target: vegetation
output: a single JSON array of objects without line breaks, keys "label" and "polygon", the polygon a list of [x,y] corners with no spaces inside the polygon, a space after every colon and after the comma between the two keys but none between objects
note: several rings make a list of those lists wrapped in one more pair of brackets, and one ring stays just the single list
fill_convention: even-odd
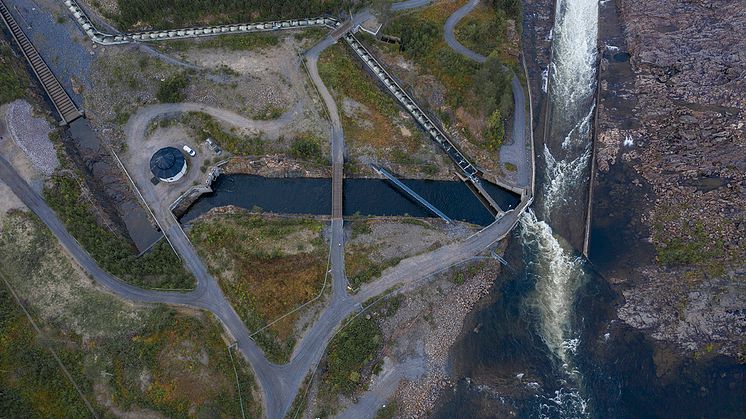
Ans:
[{"label": "vegetation", "polygon": [[199,0],[117,0],[119,14],[112,17],[122,30],[139,28],[146,26],[162,29],[166,29],[190,26],[194,24],[219,24],[241,22],[264,21],[268,20],[315,16],[350,9],[353,4],[351,0],[316,0],[298,1],[254,0],[225,0],[218,2]]},{"label": "vegetation", "polygon": [[[344,110],[340,115],[347,142],[356,153],[375,153],[374,158],[386,160],[421,172],[437,170],[432,164],[416,155],[424,141],[419,131],[410,120],[402,120],[399,115],[400,109],[394,99],[386,93],[366,71],[349,50],[339,45],[328,48],[319,58],[319,72],[326,85],[330,87],[338,106]],[[402,127],[409,131],[408,135],[402,134]],[[352,168],[348,165],[345,170],[349,173]]]},{"label": "vegetation", "polygon": [[5,42],[0,41],[0,105],[24,97],[28,83],[28,78],[22,63],[14,57],[12,50]]},{"label": "vegetation", "polygon": [[[110,382],[119,405],[128,409],[135,406],[148,407],[172,417],[187,417],[194,409],[200,416],[225,417],[238,417],[241,413],[235,375],[229,353],[216,322],[210,321],[212,327],[208,327],[196,318],[179,315],[171,309],[161,307],[148,316],[141,329],[128,339],[107,340],[101,343],[104,351],[116,355],[112,361]],[[252,390],[255,386],[253,377],[244,366],[237,369],[244,407],[256,413],[260,406],[253,400]]]},{"label": "vegetation", "polygon": [[[506,42],[501,36],[505,31],[505,20],[515,17],[521,10],[514,10],[514,0],[495,0],[494,9],[481,4],[472,20],[456,35],[465,35],[472,42],[464,42],[468,46],[477,45],[476,50],[488,56],[487,62],[480,64],[466,58],[455,52],[445,43],[443,29],[444,21],[460,5],[456,3],[435,6],[413,13],[399,15],[386,26],[386,33],[402,38],[401,48],[404,55],[419,64],[419,68],[433,75],[446,89],[445,103],[452,109],[438,114],[448,126],[457,118],[468,128],[464,133],[467,139],[476,145],[490,152],[497,151],[503,140],[506,120],[512,113],[511,73],[501,65],[511,59],[505,52]],[[465,120],[454,111],[460,108],[474,116]],[[474,124],[469,119],[487,122]],[[388,51],[393,52],[392,46],[387,46]]]},{"label": "vegetation", "polygon": [[306,136],[294,139],[289,148],[289,154],[295,158],[321,164],[327,163],[324,158],[319,138]]},{"label": "vegetation", "polygon": [[396,265],[401,259],[395,258],[380,262],[372,260],[369,256],[370,251],[370,247],[364,246],[359,246],[351,245],[349,250],[345,250],[346,271],[350,285],[354,289],[376,278],[380,277],[381,273],[387,268]]},{"label": "vegetation", "polygon": [[180,72],[169,77],[160,85],[156,93],[156,97],[160,102],[171,103],[182,102],[185,96],[183,90],[188,86],[189,82],[188,78],[185,72]]},{"label": "vegetation", "polygon": [[508,41],[506,34],[509,19],[513,21],[517,32],[521,30],[520,24],[522,17],[521,2],[517,0],[489,0],[480,4],[480,5],[460,21],[455,30],[455,36],[464,46],[485,56],[495,53],[507,63],[516,59],[508,53]]},{"label": "vegetation", "polygon": [[456,53],[445,43],[443,28],[446,19],[459,7],[458,2],[430,7],[414,13],[401,15],[392,20],[386,28],[386,33],[402,38],[401,47],[404,55],[419,64],[421,69],[426,69],[434,75],[443,85],[447,90],[448,94],[446,100],[449,105],[455,108],[471,104],[473,107],[473,78],[480,65]]},{"label": "vegetation", "polygon": [[[241,213],[221,215],[200,220],[192,228],[189,235],[200,254],[217,277],[229,301],[250,330],[258,330],[318,295],[324,280],[327,264],[327,252],[321,235],[322,224],[318,221],[295,218],[281,218]],[[295,344],[294,327],[297,316],[291,314],[253,337],[271,361],[283,363],[287,362]]]},{"label": "vegetation", "polygon": [[256,33],[254,34],[242,34],[222,35],[194,40],[175,40],[164,44],[164,48],[170,50],[182,51],[194,48],[199,49],[223,49],[231,51],[254,51],[272,47],[278,45],[280,40],[279,36],[275,34]]},{"label": "vegetation", "polygon": [[[381,260],[371,258],[371,253],[376,249],[375,245],[352,243],[348,243],[345,247],[345,268],[350,286],[354,289],[374,279],[379,277],[384,270],[399,263],[403,257],[397,257]],[[351,235],[353,240],[359,236],[369,234],[372,232],[369,220],[356,220],[352,222]]]},{"label": "vegetation", "polygon": [[364,312],[352,315],[344,322],[339,332],[333,337],[319,366],[320,382],[316,404],[319,410],[313,417],[333,417],[338,407],[338,396],[341,394],[353,399],[366,390],[371,376],[380,373],[383,366],[382,353],[385,341],[378,321],[395,315],[405,298],[402,294],[388,294],[395,289],[391,288],[385,292],[388,296],[384,298],[374,297],[363,302]]},{"label": "vegetation", "polygon": [[136,250],[132,244],[114,232],[102,227],[98,224],[86,199],[81,196],[80,187],[74,176],[57,174],[52,177],[49,187],[44,190],[45,201],[53,208],[68,230],[102,268],[121,279],[130,283],[147,288],[162,288],[185,289],[194,287],[194,279],[184,268],[182,262],[166,242],[162,241],[153,247],[150,252],[138,258]]},{"label": "vegetation", "polygon": [[[57,342],[53,345],[38,338],[29,321],[15,301],[5,283],[0,281],[0,348],[0,411],[6,417],[86,417],[90,414],[74,386],[66,377],[47,346],[53,346],[79,384],[88,384],[85,392],[90,392],[89,382],[80,379],[79,375],[83,368],[80,355]],[[0,271],[0,279],[4,277]]]},{"label": "vegetation", "polygon": [[396,399],[392,399],[392,400],[388,402],[377,411],[373,419],[391,419],[395,418],[399,416],[398,405]]},{"label": "vegetation", "polygon": [[234,130],[228,132],[222,128],[219,122],[211,116],[207,114],[198,112],[189,112],[184,119],[188,124],[197,138],[204,137],[210,137],[216,141],[223,149],[235,155],[260,155],[266,153],[265,141],[259,137],[249,137],[237,135]]},{"label": "vegetation", "polygon": [[321,378],[323,391],[335,395],[340,393],[350,397],[361,388],[367,388],[366,376],[373,372],[379,353],[383,346],[383,338],[379,327],[375,319],[360,315],[351,319],[329,344]]},{"label": "vegetation", "polygon": [[658,247],[657,255],[658,261],[662,264],[671,266],[682,265],[701,265],[718,258],[723,254],[723,242],[720,240],[714,241],[709,238],[708,234],[701,223],[696,223],[688,238],[677,237],[669,234],[661,235],[660,239],[663,245]]},{"label": "vegetation", "polygon": [[[0,283],[0,409],[8,417],[85,417],[90,416],[80,397],[63,374],[47,349],[52,347],[100,418],[110,416],[109,406],[127,414],[136,415],[139,409],[147,408],[172,417],[237,417],[241,415],[234,370],[217,322],[210,316],[191,317],[166,307],[134,307],[98,290],[71,262],[53,237],[39,220],[28,213],[17,211],[6,216],[0,229],[0,275],[11,283],[19,297],[43,331],[38,336],[8,294],[4,283]],[[261,405],[251,397],[255,386],[250,369],[242,359],[236,358],[244,408],[251,417],[261,416]]]}]

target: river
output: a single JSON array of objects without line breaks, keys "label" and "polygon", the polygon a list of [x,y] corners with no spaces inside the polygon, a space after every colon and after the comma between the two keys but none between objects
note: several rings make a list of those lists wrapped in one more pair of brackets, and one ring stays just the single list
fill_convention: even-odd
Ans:
[{"label": "river", "polygon": [[[705,363],[678,358],[675,349],[655,342],[616,319],[615,311],[621,300],[595,264],[578,254],[583,242],[592,146],[591,134],[596,74],[599,3],[595,0],[558,0],[553,31],[547,136],[537,167],[537,197],[535,206],[523,218],[511,238],[505,257],[511,267],[502,271],[490,296],[465,322],[461,340],[451,349],[450,371],[457,381],[454,391],[443,396],[434,416],[442,418],[463,417],[536,417],[559,418],[595,417],[721,417],[743,411],[743,376],[736,362],[719,356]],[[592,240],[591,255],[598,254],[604,265],[628,252],[621,243],[606,243],[623,235],[613,233],[629,229],[627,221],[593,213],[595,217],[607,220],[598,240]],[[596,200],[605,201],[604,209],[617,204],[607,189],[595,191]],[[650,245],[634,248],[635,256],[650,258]]]}]

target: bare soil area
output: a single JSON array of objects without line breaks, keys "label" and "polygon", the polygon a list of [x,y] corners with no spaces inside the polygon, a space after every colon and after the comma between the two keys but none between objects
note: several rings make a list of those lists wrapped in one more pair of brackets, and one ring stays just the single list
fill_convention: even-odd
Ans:
[{"label": "bare soil area", "polygon": [[345,269],[351,287],[355,288],[380,276],[386,268],[398,264],[401,260],[442,246],[466,237],[476,231],[474,226],[465,223],[455,222],[449,225],[440,220],[425,220],[403,217],[382,217],[355,220],[344,225],[347,237],[345,247]]},{"label": "bare soil area", "polygon": [[309,39],[288,33],[280,37],[276,45],[255,50],[237,50],[222,48],[199,48],[198,43],[206,40],[183,41],[178,51],[171,51],[182,60],[179,65],[168,62],[156,54],[147,54],[135,45],[103,48],[99,53],[93,65],[92,76],[93,89],[85,92],[87,113],[94,123],[114,141],[122,143],[122,126],[139,107],[158,102],[156,95],[161,85],[174,76],[184,74],[188,82],[183,91],[183,101],[202,104],[232,111],[249,119],[272,120],[293,109],[293,119],[280,134],[290,139],[303,133],[326,137],[329,124],[322,116],[319,103],[300,64],[299,54],[308,46]]}]

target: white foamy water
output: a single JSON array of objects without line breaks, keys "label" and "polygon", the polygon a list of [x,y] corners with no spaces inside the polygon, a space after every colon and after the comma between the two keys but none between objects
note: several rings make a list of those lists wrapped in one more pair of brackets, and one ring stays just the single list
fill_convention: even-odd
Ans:
[{"label": "white foamy water", "polygon": [[[530,210],[521,217],[521,238],[529,253],[534,255],[528,266],[528,271],[535,279],[535,291],[531,303],[539,314],[539,333],[564,373],[561,386],[554,394],[541,396],[541,417],[583,417],[588,415],[587,401],[582,397],[582,374],[575,368],[573,359],[581,342],[578,336],[572,329],[572,311],[576,292],[586,279],[582,260],[573,250],[554,235],[548,222],[550,214],[568,210],[587,185],[589,160],[591,156],[590,132],[593,115],[593,96],[595,89],[598,24],[598,0],[557,0],[556,18],[553,30],[553,57],[550,69],[549,92],[552,108],[552,138],[544,147],[545,177],[543,192],[543,207],[540,212],[547,220],[539,220]],[[553,156],[550,147],[562,146]]]},{"label": "white foamy water", "polygon": [[567,363],[570,355],[580,342],[571,336],[570,323],[573,295],[583,281],[582,259],[575,257],[571,251],[565,249],[553,234],[550,226],[544,221],[538,220],[533,212],[529,210],[521,218],[521,237],[524,245],[532,247],[536,256],[529,267],[529,272],[536,276],[536,298],[534,303],[541,314],[540,332],[545,343],[562,363]]},{"label": "white foamy water", "polygon": [[576,119],[580,116],[579,112],[584,116],[587,109],[579,109],[579,104],[583,104],[592,96],[595,85],[595,70],[598,27],[597,23],[598,15],[598,0],[557,0],[555,24],[553,30],[553,56],[551,76],[551,86],[552,104],[564,115],[570,119]]},{"label": "white foamy water", "polygon": [[591,147],[586,147],[585,151],[574,159],[560,160],[556,160],[545,144],[543,155],[545,162],[545,183],[543,188],[545,213],[548,217],[552,210],[556,209],[570,201],[575,199],[574,191],[585,181],[586,170],[591,154]]}]

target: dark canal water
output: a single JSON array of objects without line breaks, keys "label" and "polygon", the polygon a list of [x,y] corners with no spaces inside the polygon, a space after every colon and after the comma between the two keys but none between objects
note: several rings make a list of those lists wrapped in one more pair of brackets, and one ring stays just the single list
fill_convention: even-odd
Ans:
[{"label": "dark canal water", "polygon": [[[314,178],[269,178],[246,175],[221,175],[212,185],[214,192],[200,197],[181,218],[182,223],[189,222],[213,208],[228,205],[249,209],[258,207],[265,211],[277,213],[327,215],[331,213],[331,180]],[[402,216],[435,217],[432,213],[384,179],[345,179],[344,184],[344,215]],[[483,225],[491,223],[495,219],[463,182],[449,181],[401,180],[409,187],[451,218]],[[504,210],[514,208],[519,202],[518,196],[486,182],[485,187]]]}]

